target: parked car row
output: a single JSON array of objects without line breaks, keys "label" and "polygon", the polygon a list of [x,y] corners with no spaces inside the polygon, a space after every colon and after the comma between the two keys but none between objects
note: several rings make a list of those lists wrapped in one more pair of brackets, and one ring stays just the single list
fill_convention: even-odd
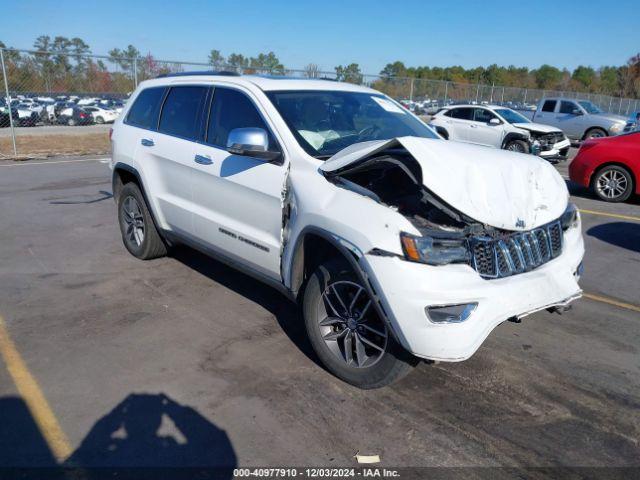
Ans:
[{"label": "parked car row", "polygon": [[[113,123],[124,107],[124,100],[108,97],[94,97],[71,95],[61,95],[56,97],[15,95],[8,102],[7,98],[0,97],[0,127],[6,127],[10,125],[9,111],[15,126],[35,126],[39,124],[54,124],[77,125]],[[74,109],[79,110],[73,113]]]}]

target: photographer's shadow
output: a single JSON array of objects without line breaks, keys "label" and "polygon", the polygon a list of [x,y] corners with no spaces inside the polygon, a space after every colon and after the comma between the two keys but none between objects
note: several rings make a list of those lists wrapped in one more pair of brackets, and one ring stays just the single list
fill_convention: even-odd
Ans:
[{"label": "photographer's shadow", "polygon": [[77,449],[65,463],[71,467],[144,468],[222,468],[224,472],[228,471],[230,477],[233,469],[237,464],[235,452],[226,433],[214,425],[192,408],[178,404],[163,394],[131,394],[108,414],[99,419]]}]

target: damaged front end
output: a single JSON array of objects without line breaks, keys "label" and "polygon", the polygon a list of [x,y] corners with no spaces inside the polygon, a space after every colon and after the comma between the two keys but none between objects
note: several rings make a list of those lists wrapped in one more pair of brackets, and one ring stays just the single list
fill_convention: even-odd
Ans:
[{"label": "damaged front end", "polygon": [[[423,167],[416,157],[416,149],[400,141],[363,148],[364,154],[357,159],[353,155],[350,161],[337,168],[324,169],[326,178],[336,185],[367,197],[394,210],[408,219],[418,233],[401,232],[400,239],[405,260],[437,266],[456,263],[469,265],[484,279],[500,278],[530,271],[559,256],[562,252],[563,231],[574,221],[577,214],[573,208],[569,208],[562,217],[538,224],[527,230],[524,218],[517,218],[512,229],[507,229],[491,224],[477,220],[457,209],[427,186],[423,174]],[[447,182],[464,182],[465,178],[456,178],[453,167]],[[396,255],[390,252],[375,249],[370,253],[378,255]],[[348,152],[341,157],[349,156]]]}]

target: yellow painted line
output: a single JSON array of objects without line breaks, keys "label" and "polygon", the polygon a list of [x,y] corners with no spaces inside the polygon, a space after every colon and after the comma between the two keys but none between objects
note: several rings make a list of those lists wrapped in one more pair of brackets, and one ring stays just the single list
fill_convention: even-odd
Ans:
[{"label": "yellow painted line", "polygon": [[635,305],[623,302],[610,298],[598,295],[586,293],[583,293],[583,297],[599,302],[625,309],[637,312],[640,312],[640,306]]},{"label": "yellow painted line", "polygon": [[[52,452],[58,461],[63,461],[71,455],[72,448],[65,434],[61,428],[50,406],[36,380],[31,374],[10,337],[5,325],[4,319],[0,315],[0,352],[19,393],[25,402],[39,429]],[[14,432],[17,436],[23,432]]]},{"label": "yellow painted line", "polygon": [[625,215],[609,213],[589,210],[581,209],[578,210],[582,213],[609,217],[630,220],[640,222],[640,217]]}]

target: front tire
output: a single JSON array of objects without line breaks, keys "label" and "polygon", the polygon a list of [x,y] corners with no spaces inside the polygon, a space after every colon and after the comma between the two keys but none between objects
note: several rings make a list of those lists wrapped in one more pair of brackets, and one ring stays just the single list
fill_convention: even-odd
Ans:
[{"label": "front tire", "polygon": [[504,149],[509,151],[526,154],[529,153],[529,145],[525,141],[521,140],[511,140],[505,144]]},{"label": "front tire", "polygon": [[634,187],[632,177],[628,170],[620,166],[614,165],[610,165],[597,172],[592,181],[592,189],[598,198],[605,201],[614,203],[626,201],[632,195]]},{"label": "front tire", "polygon": [[135,183],[126,183],[118,196],[118,216],[123,242],[128,251],[134,256],[140,259],[147,260],[167,255],[167,249],[155,226],[154,222],[140,189]]},{"label": "front tire", "polygon": [[379,316],[366,289],[347,263],[339,259],[333,259],[319,266],[309,279],[303,294],[302,308],[307,334],[314,350],[325,367],[339,378],[357,387],[364,389],[378,388],[391,384],[408,374],[418,361],[397,343],[386,321]]},{"label": "front tire", "polygon": [[105,123],[104,118],[102,116],[98,116],[97,118],[96,116],[96,122],[97,124],[101,124]]}]

